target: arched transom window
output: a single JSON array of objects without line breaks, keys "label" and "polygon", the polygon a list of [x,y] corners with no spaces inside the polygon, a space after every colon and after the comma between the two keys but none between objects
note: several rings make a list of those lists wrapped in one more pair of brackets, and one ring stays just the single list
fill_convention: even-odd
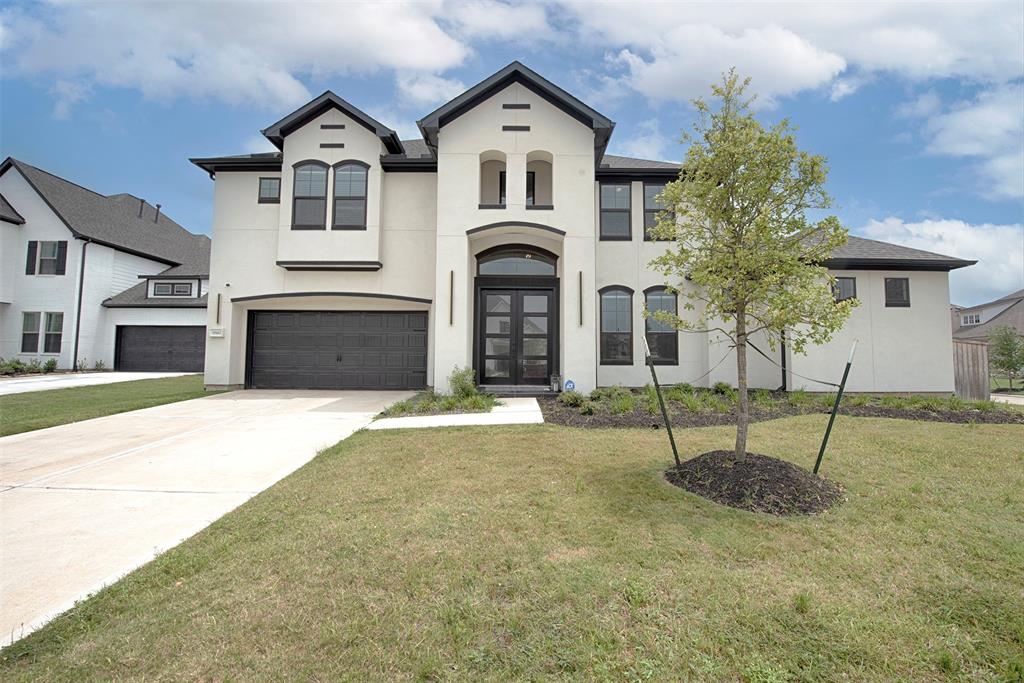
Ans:
[{"label": "arched transom window", "polygon": [[483,252],[477,256],[478,275],[521,276],[554,276],[556,272],[556,258],[551,254],[543,250],[526,246],[504,246]]}]

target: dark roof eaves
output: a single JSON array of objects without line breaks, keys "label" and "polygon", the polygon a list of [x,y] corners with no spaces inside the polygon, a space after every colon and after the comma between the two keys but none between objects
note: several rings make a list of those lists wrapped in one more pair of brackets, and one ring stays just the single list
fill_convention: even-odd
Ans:
[{"label": "dark roof eaves", "polygon": [[319,96],[261,131],[264,136],[280,149],[283,147],[283,140],[288,134],[330,108],[338,109],[378,136],[391,153],[401,153],[403,148],[397,133],[339,96],[331,90],[327,90]]}]

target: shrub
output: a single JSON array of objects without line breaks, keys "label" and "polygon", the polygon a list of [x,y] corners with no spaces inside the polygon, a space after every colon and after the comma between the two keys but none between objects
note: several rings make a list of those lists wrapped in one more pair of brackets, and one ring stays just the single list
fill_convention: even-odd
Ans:
[{"label": "shrub", "polygon": [[787,397],[788,403],[793,407],[801,408],[810,404],[813,399],[807,392],[801,389],[796,391],[790,392]]},{"label": "shrub", "polygon": [[882,407],[893,409],[900,409],[907,408],[909,403],[908,399],[900,396],[887,395],[882,397],[879,402]]},{"label": "shrub", "polygon": [[871,401],[871,397],[869,395],[861,394],[854,394],[850,395],[844,395],[844,402],[846,405],[859,407],[868,405]]},{"label": "shrub", "polygon": [[697,413],[705,412],[706,407],[700,396],[696,394],[683,394],[678,401],[682,406],[682,407],[690,412]]},{"label": "shrub", "polygon": [[771,409],[774,405],[774,400],[770,392],[766,389],[754,389],[753,396],[753,401],[759,406],[765,409]]},{"label": "shrub", "polygon": [[472,368],[467,367],[462,369],[455,367],[448,378],[452,393],[457,398],[467,398],[478,394],[475,379],[475,374]]},{"label": "shrub", "polygon": [[651,385],[649,384],[644,387],[644,392],[645,410],[650,414],[657,414],[660,410],[660,406],[657,394],[657,390]]},{"label": "shrub", "polygon": [[407,414],[413,411],[414,406],[412,401],[408,400],[404,400],[396,403],[386,408],[381,414],[384,416],[393,417]]},{"label": "shrub", "polygon": [[590,401],[600,401],[610,397],[615,388],[596,388],[590,392],[589,397]]},{"label": "shrub", "polygon": [[613,414],[623,414],[631,412],[636,408],[636,401],[632,393],[624,390],[618,393],[610,399],[610,409]]},{"label": "shrub", "polygon": [[38,359],[33,359],[27,364],[25,366],[24,372],[29,373],[42,373],[42,366]]},{"label": "shrub", "polygon": [[721,381],[715,383],[712,388],[712,391],[717,394],[727,395],[733,392],[732,386],[725,382]]},{"label": "shrub", "polygon": [[491,396],[482,394],[476,394],[462,400],[461,405],[461,410],[476,411],[488,411],[497,403]]},{"label": "shrub", "polygon": [[562,404],[571,407],[578,407],[582,405],[585,400],[585,398],[580,392],[573,390],[563,392],[559,395],[558,399]]},{"label": "shrub", "polygon": [[56,359],[50,357],[43,365],[43,373],[51,373],[57,370],[58,364]]},{"label": "shrub", "polygon": [[724,413],[730,412],[732,407],[732,403],[727,396],[722,396],[712,393],[705,396],[705,403],[707,408],[713,412]]},{"label": "shrub", "polygon": [[0,363],[0,374],[7,375],[14,375],[24,373],[25,364],[18,359],[11,359]]},{"label": "shrub", "polygon": [[104,361],[100,360],[97,360],[94,364],[93,368],[95,369],[93,370],[104,370],[106,366],[105,365]]},{"label": "shrub", "polygon": [[589,400],[586,400],[580,405],[579,410],[580,414],[589,416],[595,414],[596,410],[595,403]]},{"label": "shrub", "polygon": [[975,401],[972,406],[979,411],[986,412],[994,410],[998,408],[998,406],[995,401],[989,400],[983,401]]},{"label": "shrub", "polygon": [[946,401],[946,405],[949,410],[954,411],[961,411],[967,408],[968,403],[956,395],[949,397]]}]

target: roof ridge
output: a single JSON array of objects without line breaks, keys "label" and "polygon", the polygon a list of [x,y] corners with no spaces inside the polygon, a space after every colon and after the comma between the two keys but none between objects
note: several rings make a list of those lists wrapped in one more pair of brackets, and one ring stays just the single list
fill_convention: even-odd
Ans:
[{"label": "roof ridge", "polygon": [[15,166],[23,165],[47,175],[62,182],[72,185],[104,199],[110,198],[108,196],[86,187],[76,182],[50,172],[29,163],[10,157]]}]

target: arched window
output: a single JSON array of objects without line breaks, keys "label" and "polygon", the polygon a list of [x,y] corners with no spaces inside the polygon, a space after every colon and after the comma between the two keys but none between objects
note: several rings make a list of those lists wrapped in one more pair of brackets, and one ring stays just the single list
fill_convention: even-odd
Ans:
[{"label": "arched window", "polygon": [[480,172],[479,183],[480,187],[479,208],[496,209],[504,209],[506,204],[506,156],[503,152],[496,150],[489,150],[480,154]]},{"label": "arched window", "polygon": [[600,300],[600,362],[604,365],[633,365],[632,336],[632,290],[622,286],[609,286],[599,290]]},{"label": "arched window", "polygon": [[[652,359],[655,364],[674,365],[678,364],[678,331],[670,325],[651,316],[647,316],[645,326],[646,336]],[[675,293],[669,291],[665,286],[658,286],[645,289],[646,307],[647,311],[652,314],[659,311],[663,311],[673,314],[677,314],[677,297]]]},{"label": "arched window", "polygon": [[304,161],[294,165],[294,182],[292,216],[292,229],[326,229],[327,189],[327,164],[316,161]]},{"label": "arched window", "polygon": [[552,254],[541,249],[524,245],[504,245],[481,252],[477,257],[477,275],[522,276],[556,276],[556,257]]},{"label": "arched window", "polygon": [[334,200],[332,229],[353,230],[366,230],[367,198],[367,176],[369,166],[363,162],[353,161],[344,161],[334,166]]}]

